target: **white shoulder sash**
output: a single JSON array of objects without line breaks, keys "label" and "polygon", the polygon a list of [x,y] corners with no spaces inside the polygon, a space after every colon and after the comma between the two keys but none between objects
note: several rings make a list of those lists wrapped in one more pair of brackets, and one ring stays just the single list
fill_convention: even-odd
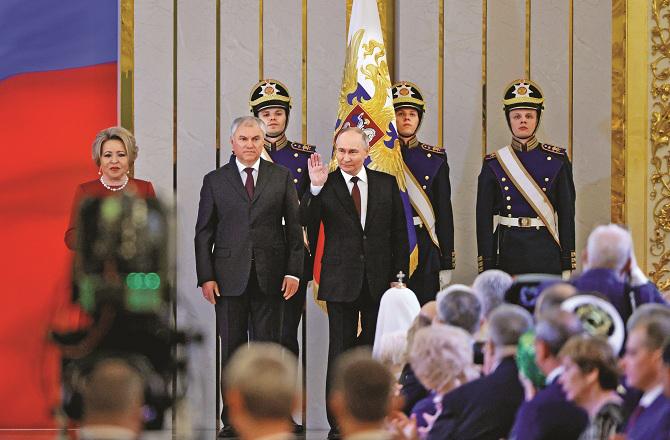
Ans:
[{"label": "white shoulder sash", "polygon": [[560,248],[560,242],[556,222],[555,210],[546,195],[539,187],[520,161],[510,146],[507,146],[500,149],[496,152],[496,157],[504,170],[518,190],[538,215]]}]

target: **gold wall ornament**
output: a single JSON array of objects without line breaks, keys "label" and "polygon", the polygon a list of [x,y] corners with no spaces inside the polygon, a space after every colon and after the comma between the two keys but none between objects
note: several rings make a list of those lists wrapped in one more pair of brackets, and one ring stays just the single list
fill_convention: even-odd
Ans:
[{"label": "gold wall ornament", "polygon": [[[670,231],[670,0],[653,0],[652,7],[651,51],[653,59],[650,65],[652,78],[651,85],[652,106],[650,131],[652,172],[650,180],[652,185],[649,195],[653,207],[654,229],[653,235],[650,239],[650,246],[649,250],[654,260],[651,264],[653,268],[649,274],[651,279],[662,292],[670,289],[670,249],[668,245],[668,235]],[[666,291],[666,299],[670,297]]]},{"label": "gold wall ornament", "polygon": [[611,118],[611,223],[626,224],[625,207],[625,183],[626,179],[625,146],[625,86],[626,52],[625,40],[626,32],[626,0],[613,0],[612,5],[612,69]]},{"label": "gold wall ornament", "polygon": [[119,44],[120,42],[119,93],[119,119],[120,125],[134,133],[134,0],[122,0],[120,4],[120,15],[121,23]]}]

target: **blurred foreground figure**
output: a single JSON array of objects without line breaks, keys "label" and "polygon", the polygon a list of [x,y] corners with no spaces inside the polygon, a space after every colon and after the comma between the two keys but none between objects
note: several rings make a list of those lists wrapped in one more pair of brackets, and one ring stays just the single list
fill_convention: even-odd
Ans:
[{"label": "blurred foreground figure", "polygon": [[142,378],[139,372],[122,360],[111,358],[100,362],[96,365],[87,380],[83,391],[84,417],[79,436],[79,440],[128,440],[138,438],[142,429],[143,421],[143,415],[142,408],[144,396],[144,387]]},{"label": "blurred foreground figure", "polygon": [[73,269],[73,301],[91,318],[84,328],[65,333],[52,334],[52,338],[60,345],[65,361],[63,377],[64,387],[64,408],[70,419],[79,420],[82,415],[81,400],[89,375],[108,358],[121,359],[136,369],[144,380],[144,423],[149,430],[162,428],[165,411],[174,405],[183,394],[183,390],[172,391],[172,381],[176,377],[182,385],[185,379],[186,361],[175,354],[175,347],[198,337],[174,330],[171,322],[174,293],[170,283],[171,235],[167,214],[156,198],[145,199],[122,193],[112,197],[88,199],[82,203],[77,223],[77,248]]},{"label": "blurred foreground figure", "polygon": [[240,347],[229,361],[225,371],[226,399],[230,421],[242,440],[268,439],[285,440],[293,438],[291,419],[292,412],[297,409],[299,401],[296,385],[297,367],[297,359],[293,354],[283,351],[280,345],[272,343],[253,343]]}]

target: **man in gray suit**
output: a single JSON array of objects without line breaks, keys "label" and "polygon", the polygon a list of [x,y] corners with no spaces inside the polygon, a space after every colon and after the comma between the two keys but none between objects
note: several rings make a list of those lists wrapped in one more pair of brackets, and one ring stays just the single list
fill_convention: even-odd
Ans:
[{"label": "man in gray suit", "polygon": [[[223,368],[236,349],[245,343],[249,331],[255,340],[277,342],[279,335],[279,313],[281,301],[291,298],[297,290],[303,265],[303,237],[298,215],[298,199],[290,171],[284,167],[260,159],[266,126],[259,118],[247,116],[236,118],[231,127],[231,145],[236,159],[204,176],[195,231],[195,245],[197,280],[205,299],[214,304],[221,341],[221,360]],[[229,424],[225,403],[221,416],[224,426],[220,436],[231,436],[235,434]]]}]

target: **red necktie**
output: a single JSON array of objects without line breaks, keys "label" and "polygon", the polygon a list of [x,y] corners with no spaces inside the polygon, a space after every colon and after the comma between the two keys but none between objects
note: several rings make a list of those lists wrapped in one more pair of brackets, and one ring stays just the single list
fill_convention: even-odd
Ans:
[{"label": "red necktie", "polygon": [[641,405],[638,405],[631,414],[628,421],[627,426],[626,432],[629,432],[637,422],[637,421],[641,414],[645,409],[645,407]]},{"label": "red necktie", "polygon": [[249,197],[249,199],[252,199],[254,194],[254,184],[253,175],[252,173],[254,169],[250,167],[248,167],[243,170],[247,173],[247,175],[245,183],[245,187]]},{"label": "red necktie", "polygon": [[355,176],[350,179],[353,184],[351,194],[359,219],[361,216],[361,199],[360,190],[357,184],[357,183],[360,179],[356,176]]}]

